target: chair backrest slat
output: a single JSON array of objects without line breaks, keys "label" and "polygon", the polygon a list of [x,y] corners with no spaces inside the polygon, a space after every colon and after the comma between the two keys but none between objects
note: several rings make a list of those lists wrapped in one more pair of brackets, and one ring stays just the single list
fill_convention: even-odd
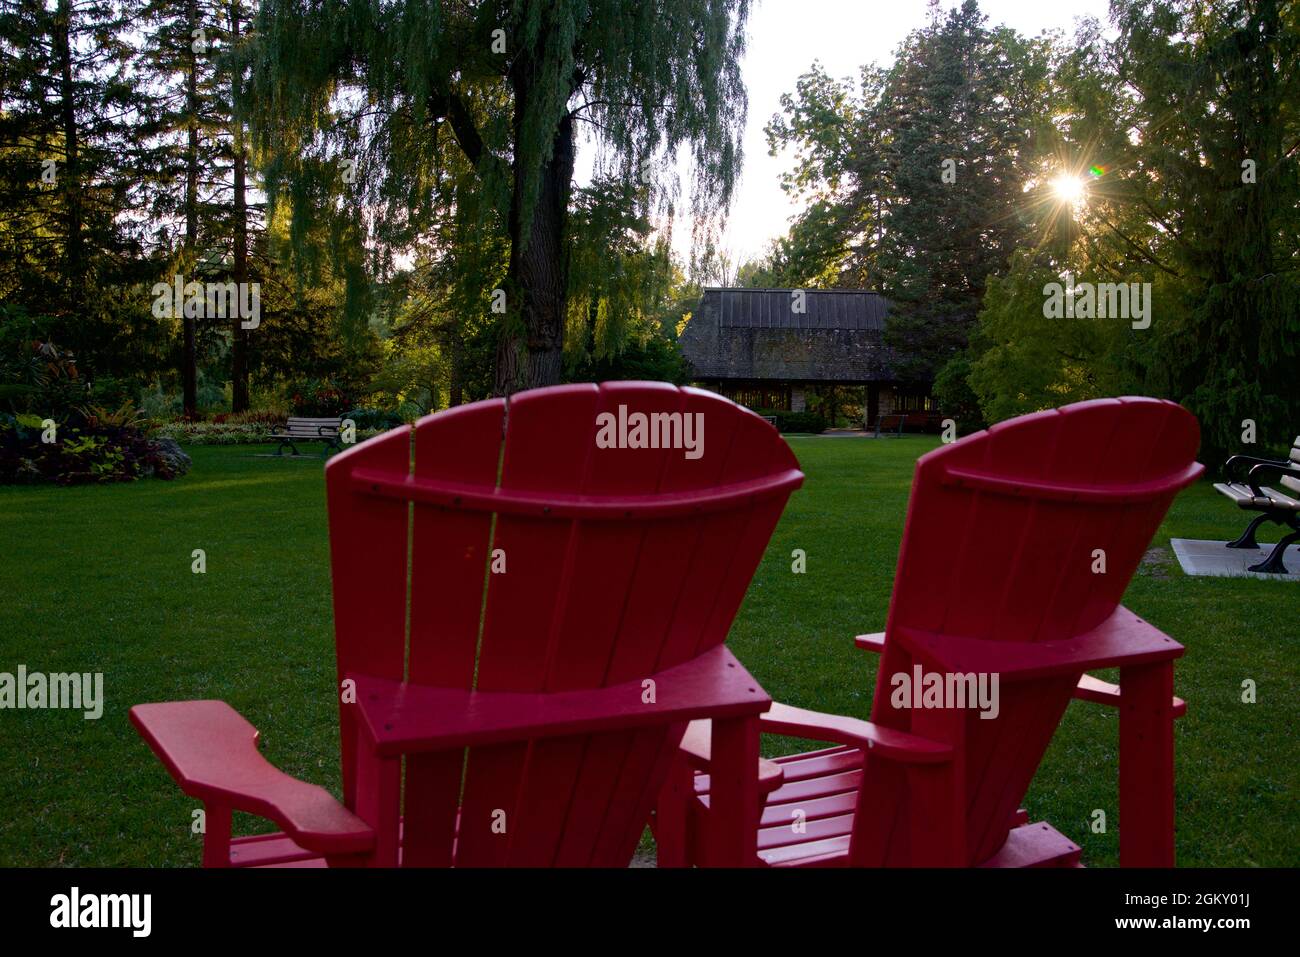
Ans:
[{"label": "chair backrest slat", "polygon": [[[713,394],[651,382],[553,387],[467,406],[425,418],[415,429],[414,478],[392,450],[408,441],[403,429],[343,453],[329,465],[332,531],[355,526],[343,513],[353,505],[387,516],[389,543],[367,547],[405,587],[405,515],[411,510],[410,640],[389,622],[383,666],[420,683],[491,691],[546,692],[595,688],[635,679],[689,660],[723,640],[798,472],[785,441],[762,419]],[[472,866],[627,863],[683,728],[662,726],[630,732],[576,735],[406,758],[404,863]],[[680,447],[606,447],[597,440],[607,416],[625,422],[637,414],[704,418],[701,456]],[[363,632],[339,632],[340,675],[355,669],[353,653],[372,639],[363,631],[370,600],[366,591],[348,589],[346,620]],[[336,549],[336,609],[344,565],[367,586],[378,577]],[[372,449],[389,455],[378,464]]]},{"label": "chair backrest slat", "polygon": [[[410,442],[408,430],[401,429],[380,436],[337,457],[326,466],[337,671],[340,686],[350,671],[398,680],[403,677],[405,652],[408,507],[404,502],[356,496],[336,464],[363,458],[367,464],[399,475],[410,470]],[[340,688],[340,730],[345,803],[354,806],[356,783],[352,776],[355,730],[350,710],[344,703],[344,689]]]},{"label": "chair backrest slat", "polygon": [[[491,514],[480,512],[450,512],[414,507],[412,519],[410,629],[407,676],[413,682],[468,689],[472,687],[479,636],[483,581],[491,549]],[[462,406],[420,421],[415,430],[414,477],[424,480],[449,479],[492,486],[496,481],[505,416],[505,403],[498,399]],[[459,751],[407,758],[405,796],[404,863],[410,866],[445,866],[452,862],[465,752]]]}]

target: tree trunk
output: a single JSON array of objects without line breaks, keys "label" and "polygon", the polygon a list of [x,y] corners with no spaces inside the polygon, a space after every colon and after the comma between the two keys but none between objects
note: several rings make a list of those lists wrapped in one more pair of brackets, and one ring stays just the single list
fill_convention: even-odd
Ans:
[{"label": "tree trunk", "polygon": [[[243,289],[248,280],[246,177],[246,159],[242,120],[233,117],[232,133],[234,194],[233,199],[234,221],[234,279],[240,290],[240,301],[243,301]],[[248,360],[248,331],[242,327],[243,318],[236,312],[233,324],[232,355],[232,412],[245,412],[249,407]],[[237,46],[240,35],[240,0],[232,0],[230,11],[231,44]],[[237,74],[232,77],[232,102],[240,80]]]},{"label": "tree trunk", "polygon": [[463,324],[458,322],[450,337],[451,366],[449,388],[449,407],[454,407],[463,403],[464,355],[464,341]]},{"label": "tree trunk", "polygon": [[59,0],[54,25],[54,44],[60,68],[61,123],[65,152],[65,169],[62,176],[67,233],[65,250],[67,290],[66,307],[71,314],[79,313],[84,301],[85,264],[79,146],[71,47],[71,25],[72,13],[70,0]]},{"label": "tree trunk", "polygon": [[[523,235],[521,210],[522,174],[517,161],[509,222],[511,243],[507,295],[517,297],[519,303],[508,303],[508,317],[519,316],[523,324],[507,322],[498,341],[495,391],[501,395],[560,382],[568,280],[567,222],[574,164],[574,134],[572,117],[565,115],[557,128],[552,156],[543,168],[526,240]],[[522,142],[521,119],[529,90],[526,82],[516,81],[515,143]]]},{"label": "tree trunk", "polygon": [[[198,27],[197,0],[188,0],[186,9],[188,34],[185,40],[187,68],[187,91],[186,106],[188,133],[186,156],[186,190],[185,194],[186,236],[184,268],[193,270],[197,263],[198,227],[198,158],[199,141],[198,116],[197,59],[193,47],[195,31]],[[183,345],[181,371],[184,415],[188,418],[197,416],[196,375],[196,320],[182,309]]]}]

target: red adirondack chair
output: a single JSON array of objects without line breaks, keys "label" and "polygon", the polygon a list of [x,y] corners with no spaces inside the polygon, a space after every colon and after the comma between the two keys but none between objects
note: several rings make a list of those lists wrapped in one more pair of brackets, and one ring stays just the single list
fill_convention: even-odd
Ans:
[{"label": "red adirondack chair", "polygon": [[[1136,397],[1080,403],[1006,422],[924,455],[917,465],[885,633],[858,638],[860,647],[882,652],[870,722],[775,705],[756,721],[762,732],[823,741],[835,747],[775,760],[783,774],[765,787],[755,775],[749,783],[746,861],[772,866],[897,865],[1002,866],[1075,865],[1081,849],[1045,823],[1029,823],[1020,803],[1071,696],[1118,706],[1121,863],[1128,865],[1173,865],[1173,718],[1185,708],[1172,694],[1172,663],[1183,647],[1118,604],[1175,494],[1204,471],[1194,460],[1200,433],[1193,415],[1172,403]],[[702,722],[694,722],[655,817],[661,865],[710,863],[709,831],[730,821],[713,805],[708,736]],[[998,674],[1000,709],[996,719],[983,718],[978,709],[896,707],[894,696],[919,665],[925,674]],[[1088,669],[1120,667],[1118,687],[1090,678]]]},{"label": "red adirondack chair", "polygon": [[[652,382],[552,387],[500,399],[463,406],[424,418],[412,430],[399,428],[336,456],[327,467],[344,801],[275,769],[259,755],[254,728],[221,701],[137,705],[130,718],[184,790],[207,805],[204,865],[316,864],[427,865],[627,865],[690,719],[711,715],[720,770],[715,800],[726,806],[744,796],[758,753],[751,722],[771,701],[722,644],[787,497],[804,479],[787,445],[763,419],[711,393]],[[282,833],[230,839],[231,810],[260,814],[282,826]],[[712,853],[727,862],[746,839],[740,827],[719,830]],[[637,415],[652,416],[638,433]]]}]

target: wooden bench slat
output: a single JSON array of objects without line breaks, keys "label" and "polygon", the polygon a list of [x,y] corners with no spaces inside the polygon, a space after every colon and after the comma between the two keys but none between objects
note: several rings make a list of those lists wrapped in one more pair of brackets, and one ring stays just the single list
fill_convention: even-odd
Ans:
[{"label": "wooden bench slat", "polygon": [[[270,431],[268,440],[280,442],[278,453],[282,453],[284,448],[296,442],[317,441],[338,449],[343,420],[342,416],[332,417],[312,417],[292,416],[287,418],[285,425],[276,425]],[[293,454],[299,454],[295,445]]]}]

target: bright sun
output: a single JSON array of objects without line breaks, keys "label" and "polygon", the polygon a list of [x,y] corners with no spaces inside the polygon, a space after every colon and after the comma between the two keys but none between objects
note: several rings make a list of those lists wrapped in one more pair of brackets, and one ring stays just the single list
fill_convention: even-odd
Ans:
[{"label": "bright sun", "polygon": [[1086,186],[1083,180],[1077,176],[1067,175],[1060,175],[1051,182],[1052,189],[1058,200],[1066,204],[1077,206],[1084,201],[1086,194]]}]

